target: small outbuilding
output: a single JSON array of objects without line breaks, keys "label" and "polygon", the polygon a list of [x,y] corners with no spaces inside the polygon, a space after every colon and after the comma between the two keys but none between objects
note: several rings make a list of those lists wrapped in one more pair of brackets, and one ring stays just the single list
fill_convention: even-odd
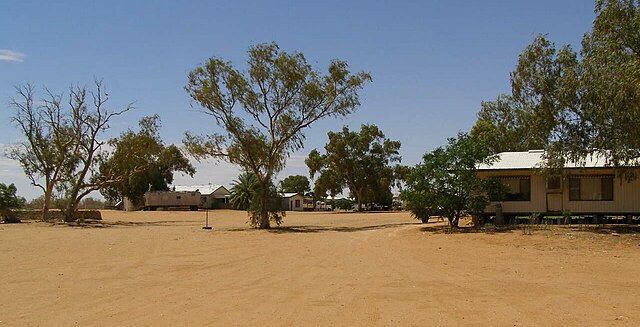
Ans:
[{"label": "small outbuilding", "polygon": [[181,208],[188,208],[193,211],[197,211],[199,207],[201,194],[197,191],[156,191],[152,192],[148,192],[144,194],[144,210],[151,210],[162,209],[167,210]]},{"label": "small outbuilding", "polygon": [[290,211],[303,211],[303,206],[305,198],[303,194],[299,193],[282,193],[280,197],[281,199],[281,205],[283,210]]}]

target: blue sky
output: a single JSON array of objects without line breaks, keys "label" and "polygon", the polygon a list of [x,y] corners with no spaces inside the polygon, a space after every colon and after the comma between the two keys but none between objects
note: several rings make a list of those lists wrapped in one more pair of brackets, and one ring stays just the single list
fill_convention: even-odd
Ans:
[{"label": "blue sky", "polygon": [[[403,164],[415,165],[425,152],[444,144],[447,138],[472,127],[481,101],[494,99],[498,95],[509,91],[509,73],[515,67],[517,56],[537,34],[545,33],[558,45],[568,43],[579,49],[583,33],[590,30],[593,17],[593,2],[585,0],[546,1],[196,1],[51,1],[4,0],[0,6],[0,144],[8,144],[20,141],[20,136],[10,123],[9,97],[14,96],[14,86],[30,82],[39,88],[46,86],[56,92],[64,92],[71,83],[90,86],[94,77],[103,79],[111,99],[110,105],[117,108],[134,101],[136,109],[113,123],[105,138],[115,136],[128,127],[135,127],[139,117],[159,113],[163,124],[161,132],[166,143],[180,143],[184,131],[203,132],[219,130],[211,118],[198,112],[183,89],[188,72],[211,56],[217,56],[233,62],[239,68],[244,68],[248,45],[276,41],[284,51],[301,51],[316,69],[324,70],[331,59],[345,59],[354,71],[364,70],[371,73],[373,81],[362,90],[362,104],[356,113],[343,120],[324,120],[306,131],[307,141],[305,149],[294,155],[280,177],[298,173],[305,174],[304,157],[312,148],[321,148],[327,141],[326,133],[346,125],[356,129],[363,123],[376,123],[389,138],[402,141]],[[236,176],[238,170],[225,164],[201,163],[195,180],[178,175],[176,182],[181,184],[210,183],[229,184]],[[20,194],[32,198],[39,195],[28,183],[16,165],[4,158],[0,160],[0,183],[16,183]]]}]

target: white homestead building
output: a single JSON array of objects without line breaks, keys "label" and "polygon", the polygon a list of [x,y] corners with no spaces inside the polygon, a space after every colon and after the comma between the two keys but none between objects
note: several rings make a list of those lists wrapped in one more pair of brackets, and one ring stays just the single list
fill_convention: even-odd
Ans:
[{"label": "white homestead building", "polygon": [[494,200],[485,208],[485,215],[496,215],[496,209],[506,215],[528,215],[532,213],[538,213],[544,215],[558,215],[565,211],[569,210],[572,215],[586,215],[592,217],[593,221],[598,221],[598,217],[605,215],[612,215],[626,216],[631,223],[631,217],[640,215],[640,179],[629,181],[622,177],[617,177],[614,168],[606,166],[605,158],[595,156],[588,158],[583,165],[568,162],[558,175],[545,176],[539,172],[542,167],[544,150],[531,150],[524,152],[505,152],[498,154],[498,160],[490,165],[483,164],[478,166],[477,173],[480,177],[487,178],[491,177],[499,179],[508,189],[508,194],[500,200]]}]

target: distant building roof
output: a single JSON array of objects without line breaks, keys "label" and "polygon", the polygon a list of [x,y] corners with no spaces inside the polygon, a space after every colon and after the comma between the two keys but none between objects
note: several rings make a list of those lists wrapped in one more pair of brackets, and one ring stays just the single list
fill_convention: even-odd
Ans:
[{"label": "distant building roof", "polygon": [[286,192],[281,194],[283,198],[290,198],[297,195],[303,195],[300,193],[294,193]]},{"label": "distant building roof", "polygon": [[178,185],[169,186],[171,190],[175,189],[175,191],[179,191],[180,192],[184,191],[191,192],[199,191],[202,195],[209,195],[217,191],[218,189],[223,188],[228,191],[223,185],[209,184],[205,185],[194,185],[190,186]]},{"label": "distant building roof", "polygon": [[[542,168],[543,160],[544,150],[528,150],[530,151],[518,152],[503,152],[498,154],[498,159],[490,165],[484,164],[479,164],[477,168],[479,170],[503,170],[526,169],[535,169]],[[565,168],[598,168],[607,167],[606,160],[603,155],[596,154],[585,158],[584,164],[572,162],[568,162],[565,164]]]}]

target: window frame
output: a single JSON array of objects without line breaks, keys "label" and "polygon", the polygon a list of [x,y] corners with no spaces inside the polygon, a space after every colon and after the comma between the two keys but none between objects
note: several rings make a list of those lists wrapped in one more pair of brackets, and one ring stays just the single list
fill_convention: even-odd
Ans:
[{"label": "window frame", "polygon": [[[524,193],[523,192],[513,193],[505,192],[502,197],[502,198],[491,201],[500,202],[531,202],[531,192],[532,188],[531,181],[531,175],[516,175],[514,176],[494,176],[499,180],[502,185],[505,185],[502,180],[509,179],[518,179],[518,185],[520,192],[522,189],[523,180],[528,180],[528,192]],[[523,198],[517,198],[517,196],[521,196]]]},{"label": "window frame", "polygon": [[[601,175],[572,175],[568,176],[569,197],[569,201],[574,202],[595,202],[610,201],[614,201],[615,197],[614,184],[613,180],[616,179],[614,175],[605,174]],[[586,179],[588,178],[595,179],[599,179],[600,183],[600,199],[581,199],[582,179]],[[608,188],[611,192],[607,192],[611,196],[604,198],[605,192],[604,193],[605,185],[604,180],[608,180],[607,184],[609,184]]]}]

